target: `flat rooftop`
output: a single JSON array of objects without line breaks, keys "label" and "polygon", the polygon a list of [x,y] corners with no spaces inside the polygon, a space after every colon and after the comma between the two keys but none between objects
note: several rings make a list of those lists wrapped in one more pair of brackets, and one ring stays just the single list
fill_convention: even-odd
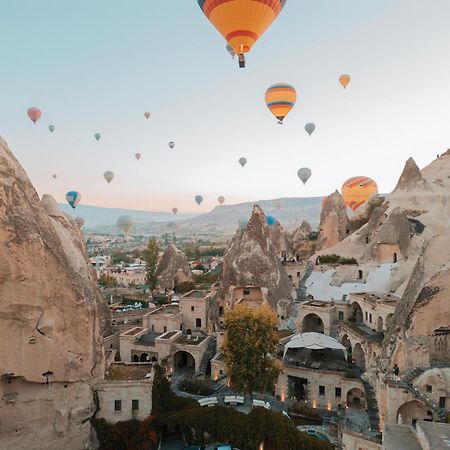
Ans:
[{"label": "flat rooftop", "polygon": [[149,345],[154,346],[155,344],[155,339],[161,335],[161,333],[152,333],[150,332],[139,337],[139,338],[137,341],[138,344],[143,345]]},{"label": "flat rooftop", "polygon": [[154,311],[150,312],[150,315],[154,315],[173,314],[178,314],[179,312],[179,305],[168,305],[157,309]]},{"label": "flat rooftop", "polygon": [[138,334],[144,330],[145,329],[140,327],[136,327],[129,330],[122,334],[125,335],[130,336],[134,336]]},{"label": "flat rooftop", "polygon": [[418,434],[422,431],[430,445],[429,449],[450,449],[450,424],[446,423],[433,422],[419,421],[417,424]]},{"label": "flat rooftop", "polygon": [[304,306],[309,306],[321,308],[330,308],[335,306],[335,304],[334,302],[330,302],[318,300],[309,300],[311,301],[307,301],[301,304],[302,308]]},{"label": "flat rooftop", "polygon": [[[384,428],[383,435],[383,447],[387,449],[398,450],[422,450],[422,447],[416,437],[411,426],[407,425],[391,425],[387,424]],[[437,449],[441,447],[439,447],[431,447]]]},{"label": "flat rooftop", "polygon": [[194,335],[182,334],[174,341],[178,344],[189,345],[197,345],[201,343],[205,338],[205,336],[201,335]]},{"label": "flat rooftop", "polygon": [[352,293],[350,297],[358,298],[364,301],[372,303],[376,303],[395,304],[400,300],[396,295],[388,293],[389,294],[380,293],[376,293],[370,292],[368,293]]},{"label": "flat rooftop", "polygon": [[105,380],[123,381],[134,380],[144,380],[147,374],[151,372],[151,365],[132,365],[112,364],[108,369],[105,375]]},{"label": "flat rooftop", "polygon": [[193,290],[189,292],[188,292],[180,297],[183,298],[191,298],[193,297],[198,298],[202,298],[206,297],[207,293],[207,292],[200,290]]}]

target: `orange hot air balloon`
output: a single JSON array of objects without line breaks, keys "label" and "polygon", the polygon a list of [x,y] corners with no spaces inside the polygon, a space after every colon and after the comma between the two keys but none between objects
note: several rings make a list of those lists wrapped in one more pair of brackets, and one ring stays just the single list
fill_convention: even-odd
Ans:
[{"label": "orange hot air balloon", "polygon": [[239,56],[239,67],[245,67],[245,59],[244,54],[248,52],[259,38],[279,15],[287,0],[197,0],[200,7],[208,19],[215,27]]},{"label": "orange hot air balloon", "polygon": [[339,81],[340,83],[343,87],[345,89],[349,83],[351,79],[350,75],[346,74],[344,74],[339,77]]},{"label": "orange hot air balloon", "polygon": [[357,176],[349,179],[343,184],[342,189],[342,195],[345,203],[348,207],[354,211],[368,200],[369,198],[378,193],[378,189],[377,185],[375,181],[368,177],[362,176]]},{"label": "orange hot air balloon", "polygon": [[265,95],[265,100],[267,106],[274,116],[278,119],[278,123],[281,125],[284,119],[294,106],[297,98],[296,91],[294,87],[286,83],[276,83],[268,88]]},{"label": "orange hot air balloon", "polygon": [[35,107],[31,107],[27,110],[27,114],[34,124],[39,120],[42,114],[42,111],[39,109]]}]

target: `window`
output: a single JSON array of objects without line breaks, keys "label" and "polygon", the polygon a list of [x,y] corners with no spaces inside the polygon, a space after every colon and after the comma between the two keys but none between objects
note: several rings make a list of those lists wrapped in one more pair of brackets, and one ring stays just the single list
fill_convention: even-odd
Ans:
[{"label": "window", "polygon": [[428,393],[432,393],[432,386],[430,385],[426,385],[426,392]]},{"label": "window", "polygon": [[300,278],[301,273],[299,272],[297,272],[297,278]]},{"label": "window", "polygon": [[369,242],[369,238],[367,235],[365,239],[366,244],[370,243]]},{"label": "window", "polygon": [[154,332],[154,324],[152,324],[151,327],[151,331]]},{"label": "window", "polygon": [[325,396],[325,386],[323,386],[319,385],[319,396]]},{"label": "window", "polygon": [[198,328],[202,326],[202,323],[201,318],[196,318],[196,327]]},{"label": "window", "polygon": [[122,410],[122,404],[121,400],[115,400],[114,403],[114,411],[119,412]]},{"label": "window", "polygon": [[339,311],[338,314],[338,320],[340,321],[344,320],[344,313],[343,311]]},{"label": "window", "polygon": [[196,309],[195,308],[194,306],[191,306],[191,310],[192,312]]},{"label": "window", "polygon": [[372,315],[370,312],[369,317],[369,322],[372,323]]},{"label": "window", "polygon": [[358,278],[360,281],[363,277],[363,272],[362,270],[358,270]]},{"label": "window", "polygon": [[394,253],[393,256],[393,262],[396,263],[397,263],[397,253]]},{"label": "window", "polygon": [[162,332],[166,333],[167,331],[167,326],[164,326],[163,330],[165,330]]},{"label": "window", "polygon": [[446,407],[446,397],[440,397],[439,400],[439,405],[440,409],[445,409]]},{"label": "window", "polygon": [[335,397],[337,398],[341,398],[341,389],[340,387],[336,387],[335,390]]},{"label": "window", "polygon": [[139,400],[137,399],[133,399],[132,402],[132,411],[138,411],[139,409]]},{"label": "window", "polygon": [[220,369],[219,371],[220,375],[223,375],[224,371],[223,373],[223,369]]},{"label": "window", "polygon": [[366,310],[365,315],[365,319],[367,322],[368,318],[368,313]]},{"label": "window", "polygon": [[248,289],[244,289],[243,293],[245,297],[245,295],[250,295],[250,290]]}]

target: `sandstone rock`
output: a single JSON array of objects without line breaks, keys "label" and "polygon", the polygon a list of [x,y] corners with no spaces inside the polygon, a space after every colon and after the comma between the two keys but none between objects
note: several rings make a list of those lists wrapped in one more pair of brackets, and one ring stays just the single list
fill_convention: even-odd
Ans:
[{"label": "sandstone rock", "polygon": [[[0,437],[2,448],[19,449],[79,450],[90,446],[91,428],[88,420],[95,410],[91,386],[103,377],[104,359],[100,321],[104,304],[97,288],[96,278],[87,259],[79,231],[73,222],[57,210],[51,198],[47,197],[41,203],[27,176],[4,142],[0,139],[0,321],[0,374],[9,374],[0,381],[0,398],[16,393],[13,404],[0,401],[1,424]],[[84,408],[83,416],[72,414],[75,408]]]},{"label": "sandstone rock", "polygon": [[266,216],[259,206],[255,205],[250,219],[246,228],[239,229],[236,233],[226,251],[224,257],[223,269],[219,297],[224,298],[228,295],[231,287],[238,286],[251,286],[267,288],[269,303],[275,311],[279,303],[282,309],[286,310],[286,300],[290,305],[295,295],[291,283],[283,266],[277,256],[277,251],[271,239],[269,228],[266,223]]},{"label": "sandstone rock", "polygon": [[410,157],[406,162],[402,173],[400,177],[396,186],[395,190],[404,190],[408,191],[415,188],[417,185],[417,183],[423,179],[420,171],[413,158]]},{"label": "sandstone rock", "polygon": [[171,243],[166,249],[158,265],[156,273],[158,287],[164,289],[172,289],[181,282],[194,281],[193,275],[190,269],[186,255]]},{"label": "sandstone rock", "polygon": [[288,233],[284,229],[280,223],[277,220],[276,223],[269,227],[270,236],[279,257],[288,258],[292,257],[292,248]]}]

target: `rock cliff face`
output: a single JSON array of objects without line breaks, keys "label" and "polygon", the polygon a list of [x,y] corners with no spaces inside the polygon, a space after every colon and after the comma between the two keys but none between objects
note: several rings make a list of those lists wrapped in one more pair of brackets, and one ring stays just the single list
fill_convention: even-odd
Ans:
[{"label": "rock cliff face", "polygon": [[318,243],[318,249],[323,250],[333,246],[346,237],[348,224],[348,219],[346,211],[346,206],[342,197],[338,191],[335,191],[334,193],[328,196],[324,202],[321,214]]},{"label": "rock cliff face", "polygon": [[288,258],[292,256],[292,248],[288,233],[284,229],[280,223],[277,220],[275,224],[269,227],[270,236],[279,257],[284,257]]},{"label": "rock cliff face", "polygon": [[409,191],[415,188],[419,182],[423,180],[420,170],[415,162],[413,158],[410,158],[406,161],[405,166],[396,186],[395,190],[404,190]]},{"label": "rock cliff face", "polygon": [[277,256],[277,252],[272,242],[265,215],[259,206],[255,205],[250,219],[246,228],[239,229],[236,233],[225,253],[224,258],[221,286],[218,297],[226,298],[232,288],[238,286],[242,287],[247,286],[265,287],[268,291],[268,300],[273,309],[278,310],[286,309],[291,303],[295,295],[290,281],[285,270]]},{"label": "rock cliff face", "polygon": [[156,273],[158,287],[164,289],[172,289],[181,282],[194,281],[193,275],[190,269],[186,255],[174,245],[170,244],[165,251],[158,265]]},{"label": "rock cliff face", "polygon": [[293,255],[297,258],[303,260],[309,258],[316,250],[317,240],[310,240],[312,228],[308,221],[304,220],[298,228],[294,230],[291,236],[291,240],[293,251]]},{"label": "rock cliff face", "polygon": [[51,197],[45,197],[41,203],[25,172],[0,138],[0,374],[0,413],[1,417],[0,440],[2,448],[23,449],[77,450],[91,447],[91,428],[89,420],[95,409],[91,386],[103,377],[104,359],[101,326],[101,316],[106,324],[107,313],[96,285],[96,278],[86,257],[78,227],[60,212]]}]

